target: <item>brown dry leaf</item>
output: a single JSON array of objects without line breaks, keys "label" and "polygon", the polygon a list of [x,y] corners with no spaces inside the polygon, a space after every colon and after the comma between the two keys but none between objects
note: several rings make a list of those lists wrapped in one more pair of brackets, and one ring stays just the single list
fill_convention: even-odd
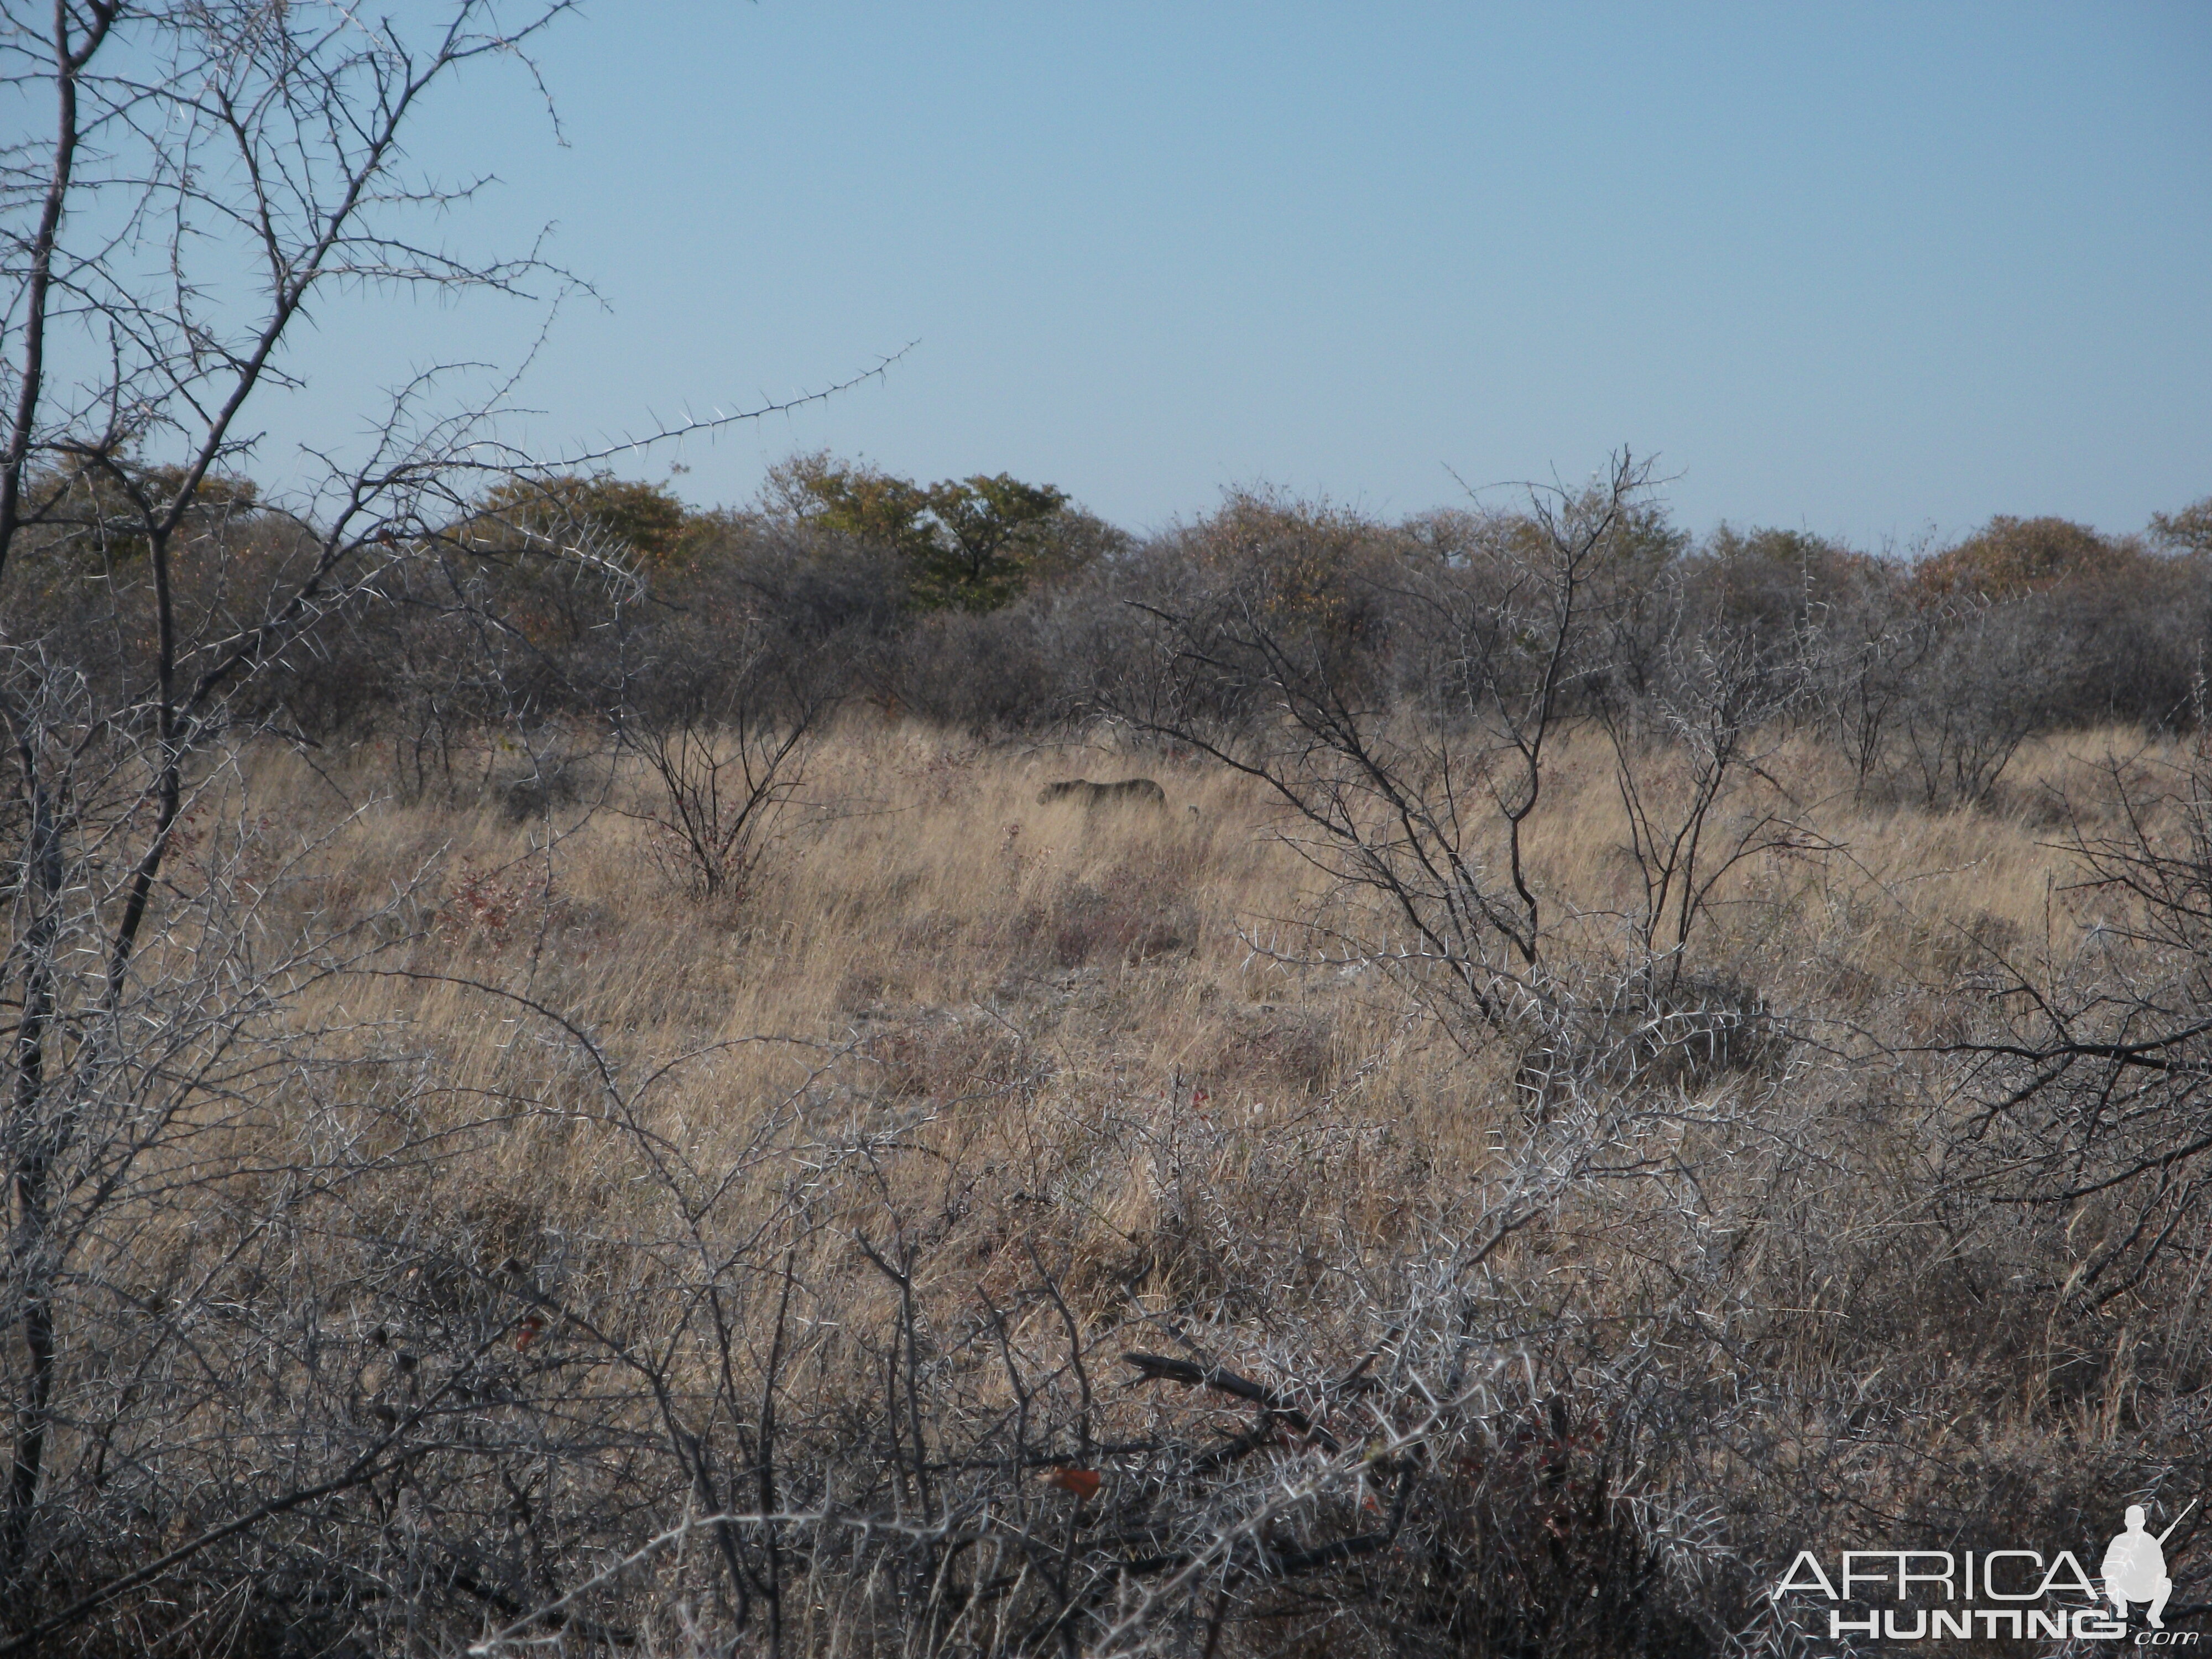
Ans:
[{"label": "brown dry leaf", "polygon": [[1097,1494],[1102,1484],[1102,1478],[1098,1471],[1084,1468],[1060,1467],[1046,1470],[1042,1478],[1044,1483],[1074,1493],[1079,1499],[1087,1501]]}]

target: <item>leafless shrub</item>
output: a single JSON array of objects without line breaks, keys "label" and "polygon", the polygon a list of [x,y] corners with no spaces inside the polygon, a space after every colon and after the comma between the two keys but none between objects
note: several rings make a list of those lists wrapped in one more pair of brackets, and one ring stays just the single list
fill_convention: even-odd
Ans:
[{"label": "leafless shrub", "polygon": [[[1582,1092],[1526,1131],[1469,1209],[1413,1247],[1339,1275],[1301,1319],[1283,1303],[1285,1232],[1243,1233],[1194,1188],[1183,1222],[1249,1256],[1231,1276],[1266,1312],[1258,1344],[1218,1291],[1175,1316],[1085,1307],[1034,1242],[963,1296],[934,1267],[930,1218],[890,1206],[843,1247],[879,1291],[872,1313],[822,1316],[835,1208],[792,1186],[768,1213],[736,1191],[773,1167],[750,1153],[736,1181],[662,1155],[654,1181],[687,1243],[653,1245],[657,1301],[687,1334],[673,1343],[623,1349],[671,1415],[666,1455],[683,1470],[689,1509],[665,1507],[612,1572],[683,1614],[692,1642],[752,1629],[769,1650],[956,1653],[1391,1650],[1450,1654],[1708,1651],[1722,1636],[1713,1609],[1746,1598],[1711,1498],[1696,1492],[1693,1425],[1711,1410],[1655,1364],[1661,1328],[1613,1350],[1593,1340],[1569,1297],[1506,1266],[1526,1242],[1568,1227],[1650,1226],[1688,1200],[1690,1172],[1652,1160],[1650,1136],[1677,1142],[1682,1109]],[[841,1168],[891,1196],[900,1133],[814,1146],[806,1168]],[[1745,1157],[1762,1138],[1728,1111],[1700,1117],[1715,1159]],[[513,1620],[477,1650],[512,1651],[574,1598]],[[1165,1178],[1188,1181],[1216,1154],[1161,1141]],[[562,1311],[563,1340],[577,1347],[610,1340]],[[1252,1357],[1231,1363],[1213,1342],[1241,1341]]]},{"label": "leafless shrub", "polygon": [[634,811],[648,827],[647,851],[673,883],[703,897],[744,897],[784,811],[803,784],[805,761],[830,704],[817,687],[793,673],[757,627],[749,623],[710,659],[672,665],[651,700],[632,706],[618,725],[623,747],[644,766],[648,803]]},{"label": "leafless shrub", "polygon": [[[1806,684],[1802,669],[1743,642],[1694,638],[1667,641],[1625,690],[1607,659],[1608,612],[1629,590],[1620,567],[1644,546],[1637,535],[1649,470],[1624,453],[1589,491],[1533,491],[1528,514],[1471,539],[1462,562],[1442,567],[1400,597],[1420,619],[1423,699],[1411,708],[1372,706],[1296,636],[1276,625],[1267,599],[1235,592],[1207,611],[1153,612],[1162,672],[1146,691],[1126,678],[1100,687],[1101,707],[1131,726],[1185,742],[1263,784],[1288,810],[1287,840],[1335,880],[1343,909],[1309,927],[1306,955],[1373,961],[1395,974],[1463,1035],[1535,1032],[1554,1056],[1588,1046],[1568,1030],[1589,1000],[1576,990],[1577,951],[1561,933],[1565,910],[1533,884],[1527,839],[1564,726],[1577,707],[1595,707],[1611,739],[1641,897],[1627,921],[1626,956],[1595,963],[1595,980],[1636,987],[1650,1030],[1682,1023],[1674,1000],[1693,929],[1724,877],[1747,861],[1819,847],[1761,764]],[[1740,805],[1746,782],[1765,786],[1757,805]],[[1232,720],[1176,711],[1243,709]]]},{"label": "leafless shrub", "polygon": [[[491,435],[504,386],[438,410],[453,374],[431,370],[406,385],[351,456],[316,456],[320,487],[268,501],[234,476],[253,451],[242,411],[275,381],[289,330],[351,287],[525,295],[567,282],[536,259],[470,261],[421,246],[408,224],[466,198],[404,173],[402,134],[420,103],[478,59],[517,59],[563,4],[510,9],[463,0],[426,25],[376,25],[327,5],[9,8],[1,51],[9,89],[54,115],[5,151],[8,422],[0,447],[0,713],[11,752],[7,944],[7,1270],[0,1278],[0,1378],[9,1457],[0,1504],[0,1652],[384,1649],[532,1601],[568,1555],[623,1538],[623,1506],[653,1490],[606,1483],[639,1444],[634,1424],[599,1412],[614,1367],[575,1364],[550,1340],[537,1302],[568,1275],[606,1271],[526,1202],[497,1220],[452,1188],[472,1158],[524,1121],[569,1125],[590,1080],[570,1049],[514,1052],[472,1079],[389,1012],[362,1013],[390,985],[466,981],[422,959],[427,871],[366,899],[327,867],[348,815],[301,834],[272,829],[239,758],[259,734],[290,731],[300,671],[356,621],[410,592],[439,592],[457,631],[514,640],[513,619],[466,611],[467,580],[436,580],[489,464],[520,465]],[[471,710],[440,694],[414,742],[417,782]],[[548,550],[593,589],[631,584],[605,548]],[[496,710],[529,743],[544,726],[511,678]],[[58,600],[46,552],[101,571]]]},{"label": "leafless shrub", "polygon": [[[1628,851],[1639,878],[1640,902],[1630,918],[1638,956],[1670,994],[1679,985],[1693,929],[1711,908],[1716,890],[1729,873],[1749,860],[1826,851],[1826,842],[1806,826],[1802,809],[1769,771],[1767,763],[1786,732],[1785,720],[1807,692],[1805,650],[1781,655],[1747,638],[1705,635],[1687,640],[1669,636],[1644,695],[1623,706],[1607,702],[1600,714],[1613,750],[1615,778],[1628,825]],[[1765,787],[1747,798],[1746,784]]]},{"label": "leafless shrub", "polygon": [[2049,666],[2026,646],[2021,607],[1974,607],[1944,628],[1904,709],[1899,729],[1904,768],[1926,805],[1979,805],[1986,799],[2024,740],[2048,720],[2045,695]]},{"label": "leafless shrub", "polygon": [[[1523,1000],[1540,994],[1548,919],[1526,872],[1525,827],[1542,793],[1546,756],[1587,661],[1580,653],[1584,609],[1592,605],[1614,529],[1646,477],[1645,469],[1620,456],[1603,488],[1582,496],[1536,497],[1537,553],[1507,545],[1502,580],[1480,586],[1446,578],[1422,592],[1440,656],[1429,681],[1443,688],[1431,721],[1409,729],[1336,676],[1317,646],[1276,623],[1282,604],[1266,579],[1255,592],[1234,591],[1205,611],[1154,611],[1161,676],[1144,684],[1124,678],[1099,687],[1101,707],[1129,726],[1186,744],[1258,781],[1281,800],[1301,828],[1291,840],[1339,880],[1380,896],[1407,939],[1385,957],[1455,1004],[1455,1021],[1497,1029],[1512,1021]],[[1194,710],[1237,711],[1225,720]]]},{"label": "leafless shrub", "polygon": [[2144,781],[2139,768],[2117,757],[2104,767],[2105,799],[2118,807],[2117,824],[2106,828],[2085,812],[2071,823],[2066,842],[2082,872],[2071,899],[2090,914],[2083,945],[2063,954],[2050,944],[1985,938],[1974,951],[1987,1018],[1949,1048],[1966,1060],[1973,1118],[1950,1154],[1954,1178],[1972,1189],[1995,1191],[2054,1218],[2065,1212],[2074,1245],[2061,1298],[2099,1306],[2137,1290],[2170,1255],[2194,1267],[2201,1260],[2206,1158],[2212,1146],[2212,1058],[2202,1012],[2212,988],[2212,762],[2200,737],[2184,763]]}]

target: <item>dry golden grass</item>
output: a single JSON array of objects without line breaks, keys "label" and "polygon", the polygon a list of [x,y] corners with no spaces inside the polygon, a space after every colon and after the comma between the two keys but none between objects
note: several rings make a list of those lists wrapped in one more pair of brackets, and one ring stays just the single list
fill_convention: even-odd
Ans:
[{"label": "dry golden grass", "polygon": [[[266,1297],[261,1242],[294,1224],[285,1178],[314,1196],[282,1267],[344,1364],[288,1383],[356,1431],[397,1419],[416,1375],[526,1374],[548,1423],[588,1425],[550,1492],[573,1492],[580,1537],[616,1506],[681,1508],[680,1432],[621,1474],[588,1449],[598,1434],[658,1442],[657,1389],[735,1445],[778,1363],[787,1469],[895,1504],[901,1419],[963,1480],[998,1469],[1020,1366],[1053,1397],[1055,1417],[1014,1449],[1036,1462],[1074,1455],[1073,1360],[1094,1365],[1080,1444],[1212,1446],[1250,1427],[1237,1401],[1127,1384],[1121,1350],[1192,1348],[1285,1389],[1312,1387],[1413,1331],[1437,1373],[1480,1300],[1492,1372],[1434,1503],[1447,1532],[1514,1493],[1491,1522],[1529,1547],[1626,1548],[1629,1506],[1565,1534],[1526,1504],[1532,1432],[1621,1408],[1620,1378],[1648,1362],[1665,1401],[1633,1430],[1651,1486],[1576,1444],[1625,1505],[1681,1498],[1649,1535],[1712,1540],[1738,1593],[1763,1581],[1768,1550],[1856,1537],[1833,1493],[1911,1528],[1972,1526],[2015,1485],[2054,1512],[2128,1486],[2156,1455],[2126,1318],[2056,1310],[2074,1218],[1936,1196],[1961,1109],[1930,1047],[1981,1007],[1993,955],[2068,957],[2095,918],[2063,842],[2115,809],[2100,768],[2172,759],[2128,732],[2074,734],[2022,754],[1997,810],[1942,813],[1854,799],[1850,776],[1814,742],[1784,743],[1723,815],[1785,811],[1808,835],[1730,870],[1685,952],[1692,993],[1766,1010],[1787,1039],[1755,1063],[1615,1082],[1599,1066],[1565,1116],[1527,1091],[1521,1036],[1466,1042],[1343,940],[1388,939],[1392,918],[1299,849],[1300,826],[1251,781],[1185,754],[979,746],[912,726],[850,722],[825,738],[745,891],[700,902],[663,858],[643,776],[603,773],[598,797],[517,820],[492,787],[408,800],[380,793],[374,756],[319,770],[272,751],[208,781],[174,875],[237,890],[146,953],[185,979],[223,927],[252,934],[264,966],[291,941],[352,932],[384,945],[266,1016],[292,1027],[270,1086],[209,1097],[210,1123],[162,1156],[208,1160],[205,1181],[152,1191],[113,1258],[119,1279],[204,1282],[224,1307]],[[1559,972],[1596,988],[1626,956],[1642,893],[1609,747],[1595,731],[1565,732],[1528,841]],[[1166,809],[1039,805],[1041,786],[1069,776],[1157,778]],[[451,1536],[473,1548],[485,1524],[468,1516],[490,1455],[451,1476]],[[824,1567],[815,1593],[881,1635],[898,1620]],[[1577,1135],[1634,1177],[1544,1176]],[[1036,1497],[1027,1464],[988,1500],[1013,1515]],[[1462,1278],[1474,1242],[1509,1213],[1518,1230]],[[529,1438],[518,1392],[479,1422]],[[2193,1299],[2157,1338],[2179,1352],[2200,1327]],[[686,1568],[631,1604],[659,1620]],[[1139,1480],[1135,1455],[1097,1457],[1106,1480]],[[1683,774],[1662,753],[1644,781],[1663,796]],[[885,1389],[921,1372],[926,1403],[903,1407]],[[887,1261],[910,1266],[908,1315]]]},{"label": "dry golden grass", "polygon": [[[1013,1241],[1048,1235],[1104,1310],[1131,1289],[1160,1304],[1230,1294],[1238,1237],[1322,1233],[1356,1249],[1480,1176],[1514,1106],[1510,1056],[1468,1057],[1374,973],[1348,963],[1296,967],[1268,953],[1329,890],[1326,876],[1286,843],[1281,808],[1249,781],[1189,757],[1083,749],[984,749],[914,726],[852,723],[821,748],[750,892],[708,905],[692,900],[653,858],[639,780],[617,777],[602,803],[518,823],[486,801],[375,798],[369,773],[351,783],[369,802],[326,851],[316,901],[332,916],[415,883],[432,915],[419,964],[566,1010],[636,1078],[677,1055],[695,1054],[648,1093],[653,1121],[704,1163],[746,1142],[763,1113],[827,1066],[870,1114],[912,1120],[933,1158],[900,1178],[939,1184],[905,1200],[954,1214],[945,1240],[963,1270]],[[2033,950],[2077,928],[2048,791],[2144,741],[2121,732],[2069,735],[2022,755],[2000,812],[1853,805],[1847,776],[1814,744],[1792,744],[1771,763],[1776,783],[1834,851],[1751,860],[1731,874],[1693,947],[1699,972],[1749,988],[1811,1038],[1839,1042],[1860,1027],[1909,1034],[1942,1017],[1951,981],[1985,949]],[[1593,732],[1565,744],[1532,826],[1536,881],[1548,904],[1597,949],[1619,934],[1637,891],[1609,752]],[[379,1013],[434,1033],[464,1089],[497,1088],[541,1062],[522,1036],[529,1018],[461,985],[387,981]],[[475,1171],[544,1218],[605,1205],[616,1157],[587,1134],[511,1137],[502,1170]],[[1100,811],[1036,803],[1042,783],[1071,775],[1158,777],[1169,806]],[[257,767],[258,807],[278,822],[327,814],[326,783],[275,757]]]}]

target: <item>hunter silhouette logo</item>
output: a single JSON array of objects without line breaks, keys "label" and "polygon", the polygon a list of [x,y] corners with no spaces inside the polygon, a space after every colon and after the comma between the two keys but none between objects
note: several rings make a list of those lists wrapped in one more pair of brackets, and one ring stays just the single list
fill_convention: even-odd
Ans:
[{"label": "hunter silhouette logo", "polygon": [[2143,1505],[2126,1509],[2124,1530],[2112,1537],[2101,1560],[2101,1589],[2070,1549],[2048,1558],[2039,1550],[2014,1548],[1963,1552],[1886,1549],[1844,1551],[1832,1578],[1813,1551],[1801,1551],[1771,1594],[1775,1600],[1810,1592],[1836,1604],[1861,1603],[1863,1613],[1831,1607],[1828,1635],[1832,1641],[1856,1635],[1895,1642],[1968,1638],[2024,1640],[2126,1641],[2131,1609],[2140,1609],[2146,1626],[2132,1637],[2137,1647],[2196,1646],[2199,1633],[2166,1632],[2162,1617],[2174,1587],[2164,1553],[2166,1542],[2197,1504],[2193,1498],[2161,1533],[2149,1533]]},{"label": "hunter silhouette logo", "polygon": [[2136,1504],[2124,1512],[2125,1530],[2112,1539],[2103,1559],[2102,1571],[2106,1594],[2119,1620],[2126,1620],[2130,1602],[2148,1603],[2148,1623],[2153,1629],[2163,1629],[2162,1614],[2173,1586],[2166,1573],[2162,1545],[2189,1511],[2188,1508],[2163,1532],[2153,1537],[2145,1531],[2146,1511]]}]

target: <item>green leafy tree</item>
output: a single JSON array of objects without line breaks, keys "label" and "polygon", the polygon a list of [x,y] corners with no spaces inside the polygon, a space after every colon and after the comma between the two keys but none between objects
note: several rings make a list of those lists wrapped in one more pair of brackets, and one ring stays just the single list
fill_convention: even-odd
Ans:
[{"label": "green leafy tree", "polygon": [[921,485],[864,465],[847,465],[821,453],[795,458],[771,471],[767,494],[770,507],[824,530],[848,535],[895,553],[908,562],[915,601],[925,608],[990,611],[1009,602],[1053,561],[1069,497],[1054,486],[1026,484],[1004,473]]},{"label": "green leafy tree", "polygon": [[616,545],[630,551],[647,568],[666,568],[687,562],[698,538],[695,518],[665,485],[618,479],[608,471],[588,474],[514,475],[493,489],[480,501],[470,526],[469,541],[487,550],[538,550],[560,554],[582,544],[593,552]]}]

